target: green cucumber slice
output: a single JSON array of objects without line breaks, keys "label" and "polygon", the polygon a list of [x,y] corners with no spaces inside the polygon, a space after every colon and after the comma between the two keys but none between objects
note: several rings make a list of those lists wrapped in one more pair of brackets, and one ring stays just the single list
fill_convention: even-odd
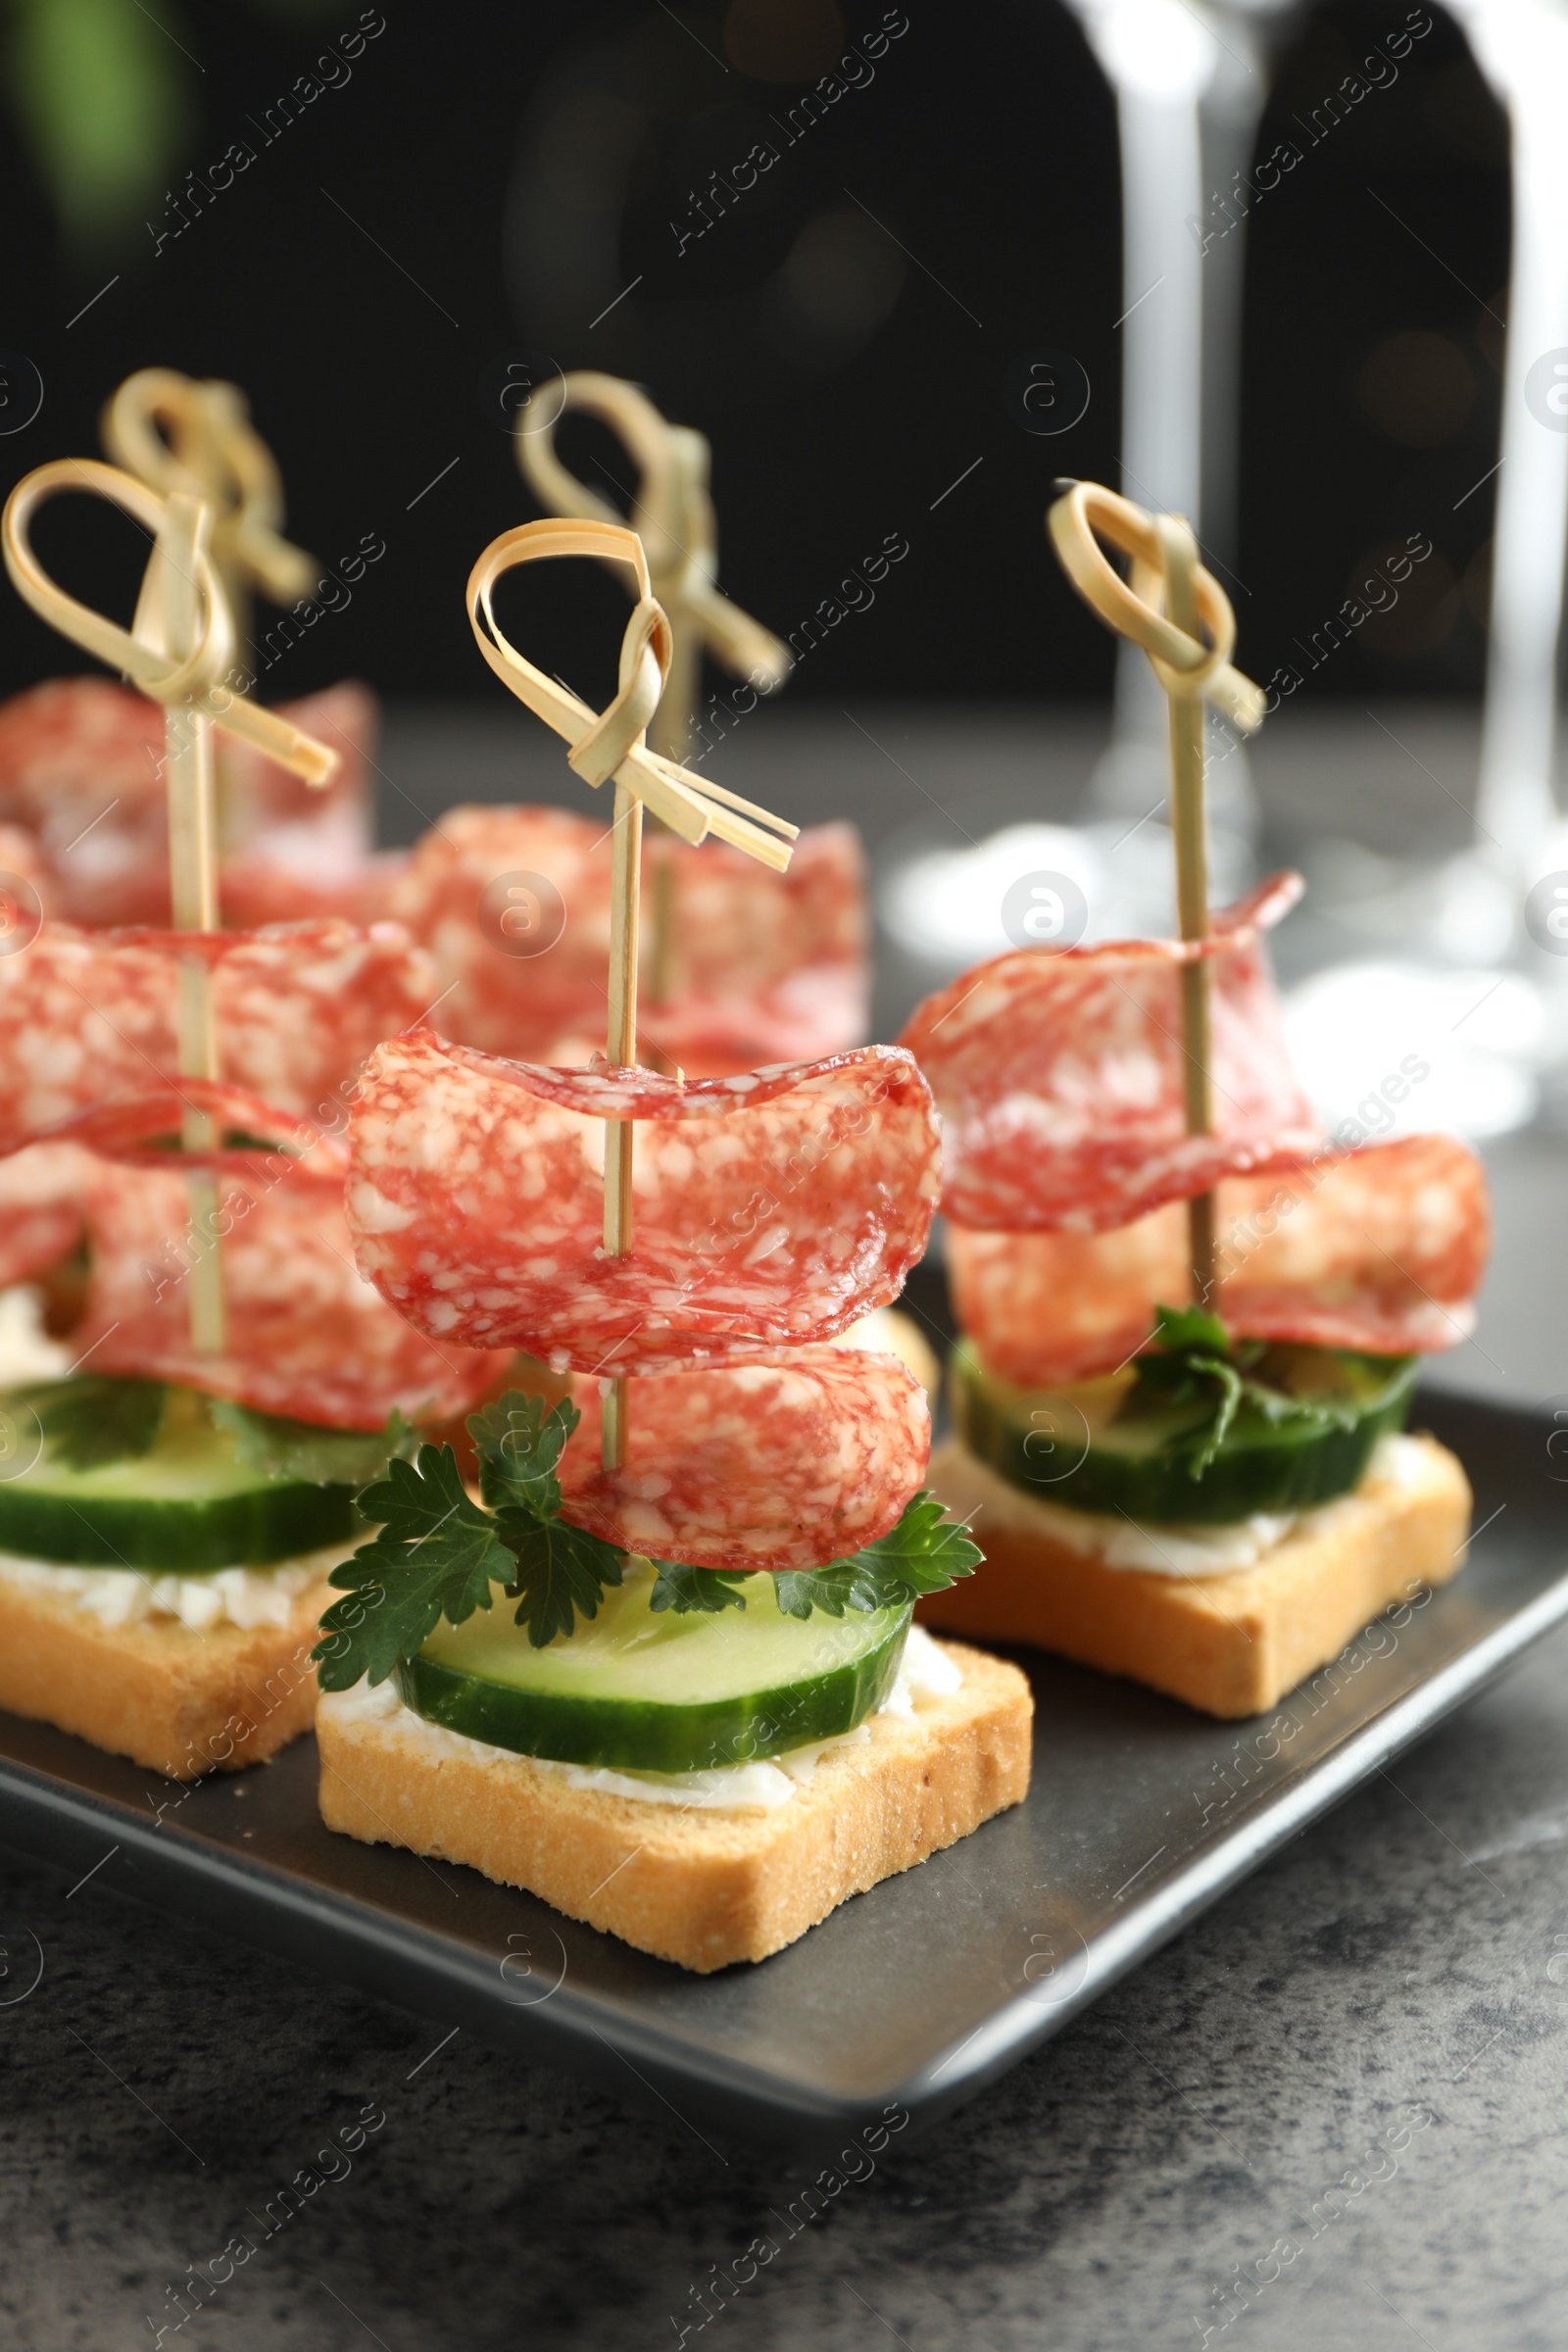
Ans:
[{"label": "green cucumber slice", "polygon": [[1273,1347],[1252,1376],[1298,1396],[1327,1396],[1343,1409],[1350,1425],[1276,1426],[1245,1400],[1213,1462],[1195,1480],[1179,1455],[1180,1440],[1203,1422],[1206,1405],[1147,1404],[1131,1368],[1056,1392],[1022,1390],[988,1373],[970,1341],[956,1345],[952,1357],[952,1401],[956,1427],[971,1452],[1038,1498],[1092,1512],[1123,1515],[1142,1524],[1224,1525],[1261,1513],[1297,1512],[1349,1492],[1360,1482],[1379,1437],[1404,1426],[1419,1360],[1302,1346]]},{"label": "green cucumber slice", "polygon": [[[215,1423],[206,1396],[171,1385],[156,1431],[147,1449],[89,1467],[73,1466],[67,1446],[43,1438],[41,1448],[20,1473],[0,1479],[0,1549],[14,1555],[81,1564],[192,1575],[235,1565],[262,1566],[344,1542],[362,1529],[354,1507],[355,1485],[273,1475],[247,1460],[233,1428]],[[28,1456],[27,1432],[36,1435],[40,1420],[24,1390],[0,1397],[12,1459]]]},{"label": "green cucumber slice", "polygon": [[911,1615],[909,1606],[801,1621],[779,1611],[770,1575],[752,1574],[740,1588],[747,1607],[713,1616],[650,1610],[655,1570],[632,1563],[621,1587],[607,1592],[596,1617],[541,1649],[533,1649],[499,1589],[491,1612],[477,1612],[457,1629],[444,1622],[396,1677],[405,1703],[431,1722],[498,1747],[582,1765],[682,1774],[770,1757],[852,1730],[884,1702],[896,1679]]}]

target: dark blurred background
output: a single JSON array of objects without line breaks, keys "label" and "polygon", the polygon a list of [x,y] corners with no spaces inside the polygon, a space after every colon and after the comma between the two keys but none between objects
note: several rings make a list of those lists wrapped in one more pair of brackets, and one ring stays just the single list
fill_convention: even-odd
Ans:
[{"label": "dark blurred background", "polygon": [[[906,24],[859,82],[787,144],[802,91],[895,13],[837,0],[426,7],[220,0],[9,0],[3,58],[4,349],[33,361],[45,389],[36,418],[0,440],[3,486],[47,457],[96,453],[99,405],[124,373],[153,362],[240,382],[284,469],[291,531],[330,567],[372,533],[388,552],[278,671],[280,697],[352,673],[396,696],[483,698],[487,690],[462,605],[466,568],[495,532],[537,512],[482,387],[494,364],[522,354],[628,374],[711,438],[724,586],[785,634],[892,532],[910,546],[870,608],[840,624],[790,681],[791,704],[845,695],[1076,699],[1109,689],[1112,648],[1048,561],[1041,516],[1055,473],[1118,478],[1120,227],[1114,107],[1076,22],[1056,0],[907,0]],[[1247,667],[1266,678],[1345,597],[1371,556],[1420,531],[1437,547],[1391,613],[1368,622],[1301,696],[1475,696],[1482,671],[1494,463],[1508,217],[1505,127],[1457,32],[1441,12],[1389,81],[1308,149],[1302,121],[1409,13],[1397,0],[1319,7],[1285,53],[1256,151],[1289,136],[1307,152],[1248,221],[1242,526],[1232,587]],[[44,517],[39,547],[72,583],[127,614],[143,551],[125,527],[70,500]],[[1010,363],[1043,346],[1077,357],[1092,387],[1083,421],[1054,440],[1021,430],[1003,392]],[[551,655],[586,692],[606,682],[625,604],[602,582],[601,625],[577,647],[572,597],[541,618]],[[87,664],[7,595],[0,690]],[[562,430],[562,455],[603,487],[627,475],[617,445],[578,420]],[[761,138],[780,161],[720,215],[710,196]],[[220,186],[233,142],[255,158]]]}]

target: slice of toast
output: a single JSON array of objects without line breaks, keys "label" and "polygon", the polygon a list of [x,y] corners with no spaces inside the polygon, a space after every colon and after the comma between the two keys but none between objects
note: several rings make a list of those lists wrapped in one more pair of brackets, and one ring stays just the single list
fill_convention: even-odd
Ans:
[{"label": "slice of toast", "polygon": [[762,1958],[787,1946],[850,1896],[924,1860],[1025,1796],[1030,1776],[1032,1694],[1016,1667],[963,1647],[942,1644],[963,1677],[956,1692],[919,1701],[912,1717],[875,1716],[866,1740],[827,1750],[808,1784],[774,1811],[690,1810],[572,1786],[561,1769],[439,1732],[401,1706],[388,1715],[369,1712],[360,1691],[322,1695],[317,1714],[322,1818],[330,1829],[471,1866],[495,1881],[527,1888],[561,1911],[697,1973]]},{"label": "slice of toast", "polygon": [[987,1559],[976,1575],[919,1602],[916,1616],[929,1626],[980,1639],[1031,1644],[1152,1686],[1220,1718],[1258,1714],[1338,1654],[1380,1612],[1452,1577],[1463,1563],[1472,1508],[1470,1486],[1458,1461],[1433,1439],[1404,1437],[1384,1446],[1355,1493],[1305,1514],[1253,1567],[1222,1574],[1180,1575],[1115,1567],[1063,1540],[1063,1508],[1040,1503],[950,1438],[932,1455],[927,1482],[955,1516],[966,1519]]},{"label": "slice of toast", "polygon": [[214,1769],[234,1771],[264,1760],[310,1728],[318,1692],[311,1656],[322,1609],[334,1595],[323,1573],[294,1596],[287,1624],[248,1628],[222,1621],[194,1632],[175,1617],[153,1615],[125,1624],[106,1624],[77,1598],[0,1576],[0,1708],[54,1725],[175,1780],[190,1781]]}]

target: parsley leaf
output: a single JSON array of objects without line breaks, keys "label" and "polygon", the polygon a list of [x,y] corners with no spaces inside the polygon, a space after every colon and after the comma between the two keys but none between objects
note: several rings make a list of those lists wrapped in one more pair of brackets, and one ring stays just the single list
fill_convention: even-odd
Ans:
[{"label": "parsley leaf", "polygon": [[392,1458],[410,1459],[416,1447],[416,1433],[396,1407],[381,1430],[367,1432],[322,1427],[280,1416],[270,1415],[215,1396],[207,1400],[213,1424],[231,1433],[239,1459],[270,1477],[305,1480],[319,1485],[338,1484],[361,1488],[383,1471]]},{"label": "parsley leaf", "polygon": [[1219,1317],[1203,1309],[1193,1306],[1175,1308],[1161,1304],[1155,1306],[1154,1340],[1157,1347],[1170,1354],[1194,1348],[1221,1354],[1226,1353],[1230,1345],[1228,1333]]},{"label": "parsley leaf", "polygon": [[[501,1584],[534,1648],[572,1635],[579,1618],[596,1617],[606,1591],[622,1586],[627,1552],[562,1518],[557,1464],[580,1417],[573,1405],[512,1392],[467,1420],[479,1456],[483,1507],[467,1494],[451,1446],[422,1445],[414,1463],[395,1457],[358,1499],[362,1514],[380,1525],[379,1534],[329,1579],[345,1594],[320,1620],[324,1639],[315,1651],[324,1690],[346,1690],[367,1674],[376,1684],[416,1652],[442,1618],[455,1625],[492,1602],[491,1585]],[[983,1555],[933,1494],[914,1495],[894,1530],[851,1557],[811,1571],[778,1573],[773,1585],[780,1608],[797,1618],[903,1606],[970,1573]],[[744,1609],[744,1574],[658,1561],[650,1608],[683,1613]]]},{"label": "parsley leaf", "polygon": [[626,1554],[598,1538],[556,1517],[531,1518],[520,1510],[505,1509],[495,1524],[515,1564],[506,1587],[508,1597],[519,1600],[514,1622],[526,1626],[531,1646],[542,1649],[558,1635],[568,1637],[574,1632],[576,1616],[593,1619],[607,1587],[620,1587]]},{"label": "parsley leaf", "polygon": [[535,1648],[572,1634],[578,1617],[594,1618],[607,1589],[621,1585],[626,1555],[618,1547],[560,1518],[561,1489],[555,1466],[580,1416],[567,1400],[546,1408],[542,1398],[512,1392],[467,1419],[478,1452],[482,1505],[468,1494],[451,1446],[421,1446],[415,1463],[394,1455],[384,1477],[360,1493],[357,1506],[381,1532],[330,1577],[350,1597],[331,1606],[320,1621],[327,1639],[316,1649],[323,1689],[346,1689],[368,1672],[372,1683],[383,1681],[401,1659],[412,1659],[442,1618],[455,1625],[492,1602],[491,1585],[501,1584]]},{"label": "parsley leaf", "polygon": [[505,1583],[514,1570],[513,1556],[500,1538],[496,1521],[466,1494],[452,1447],[425,1444],[413,1464],[398,1457],[387,1464],[387,1477],[366,1489],[359,1500],[364,1516],[381,1523],[379,1534],[333,1572],[329,1581],[348,1595],[328,1608],[320,1622],[325,1639],[313,1650],[323,1690],[345,1690],[368,1674],[372,1685],[386,1680],[401,1659],[413,1658],[442,1617],[456,1626],[477,1609],[491,1607],[491,1584]]},{"label": "parsley leaf", "polygon": [[91,1374],[21,1388],[12,1394],[34,1412],[55,1462],[73,1470],[87,1470],[145,1455],[152,1448],[163,1421],[167,1397],[166,1384],[158,1381]]},{"label": "parsley leaf", "polygon": [[657,1561],[658,1575],[648,1603],[652,1611],[673,1610],[677,1614],[697,1612],[715,1614],[730,1606],[744,1612],[746,1600],[734,1588],[745,1581],[744,1572],[710,1571],[681,1564]]},{"label": "parsley leaf", "polygon": [[1122,1412],[1131,1419],[1192,1406],[1197,1414],[1167,1437],[1161,1449],[1197,1482],[1208,1470],[1243,1412],[1257,1415],[1273,1429],[1295,1427],[1303,1431],[1354,1427],[1362,1408],[1354,1397],[1326,1392],[1300,1396],[1264,1375],[1280,1372],[1284,1352],[1261,1341],[1232,1341],[1219,1319],[1201,1309],[1156,1306],[1152,1348],[1134,1359],[1136,1382]]},{"label": "parsley leaf", "polygon": [[513,1556],[514,1566],[506,1586],[508,1597],[519,1601],[514,1621],[527,1627],[530,1644],[538,1648],[573,1633],[577,1617],[594,1618],[606,1589],[620,1586],[626,1554],[619,1548],[560,1518],[562,1493],[557,1468],[564,1448],[582,1417],[571,1401],[563,1398],[547,1408],[543,1397],[513,1391],[469,1417],[466,1425],[479,1454],[479,1480],[484,1499],[495,1512],[497,1533]]},{"label": "parsley leaf", "polygon": [[773,1580],[779,1610],[803,1620],[815,1608],[838,1619],[849,1607],[860,1612],[908,1605],[923,1593],[937,1592],[973,1573],[984,1555],[959,1525],[950,1520],[940,1499],[927,1490],[913,1495],[898,1523],[888,1534],[854,1554],[813,1570],[778,1572]]},{"label": "parsley leaf", "polygon": [[514,1391],[469,1416],[466,1425],[478,1450],[480,1487],[485,1500],[494,1510],[510,1506],[541,1518],[552,1519],[560,1512],[562,1494],[556,1470],[565,1444],[580,1422],[580,1412],[569,1400],[562,1399],[546,1410],[544,1398]]}]

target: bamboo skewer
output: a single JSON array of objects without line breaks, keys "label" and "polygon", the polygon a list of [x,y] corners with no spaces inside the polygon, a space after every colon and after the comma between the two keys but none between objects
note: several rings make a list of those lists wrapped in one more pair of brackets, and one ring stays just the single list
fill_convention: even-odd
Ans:
[{"label": "bamboo skewer", "polygon": [[[616,782],[615,793],[611,949],[610,953],[608,1059],[612,1067],[632,1067],[637,1057],[638,940],[642,806],[626,785]],[[625,1119],[606,1121],[604,1246],[609,1255],[623,1256],[630,1252],[632,1239],[635,1122]],[[605,1399],[602,1423],[602,1463],[607,1470],[620,1467],[624,1458],[628,1380],[615,1376]]]},{"label": "bamboo skewer", "polygon": [[[210,719],[192,710],[170,706],[164,710],[172,918],[176,931],[211,932],[219,928],[215,794]],[[153,650],[187,661],[197,652],[202,635],[198,575],[200,561],[210,552],[211,509],[185,494],[171,495],[139,599],[133,633]],[[217,1182],[211,1171],[193,1171],[186,1178],[192,1265],[189,1303],[191,1346],[197,1353],[221,1354],[225,1342],[224,1297],[217,1229]],[[186,957],[178,969],[176,1064],[179,1074],[214,1081],[220,1075],[210,969],[201,957]],[[182,1120],[182,1145],[187,1152],[212,1152],[220,1139],[212,1114],[188,1109]]]},{"label": "bamboo skewer", "polygon": [[[1174,694],[1169,699],[1172,831],[1175,849],[1179,930],[1184,941],[1200,942],[1209,935],[1204,778],[1204,710],[1200,697]],[[1184,1052],[1184,1108],[1189,1134],[1212,1131],[1208,958],[1200,956],[1183,964],[1180,975]],[[1200,627],[1195,576],[1200,559],[1196,539],[1185,518],[1165,514],[1155,520],[1164,556],[1165,614],[1179,630],[1198,642]],[[1188,1201],[1190,1274],[1193,1302],[1207,1305],[1214,1280],[1215,1207],[1213,1193],[1203,1193]]]},{"label": "bamboo skewer", "polygon": [[[696,844],[711,833],[780,872],[787,867],[798,828],[646,748],[645,733],[663,693],[672,646],[669,619],[651,590],[648,556],[637,533],[616,521],[546,519],[504,533],[483,552],[470,572],[466,593],[470,623],[483,658],[510,690],[567,742],[571,769],[596,787],[613,778],[612,883],[607,1058],[612,1068],[631,1068],[637,1061],[639,913],[643,813],[650,807],[683,838]],[[507,571],[528,561],[581,555],[630,566],[638,595],[622,639],[617,694],[600,714],[530,662],[506,637],[494,617],[493,591]],[[606,1120],[603,1246],[608,1256],[626,1256],[632,1249],[635,1124],[629,1119]],[[627,1453],[629,1379],[618,1375],[608,1383],[602,1419],[602,1467],[622,1467]]]},{"label": "bamboo skewer", "polygon": [[[574,371],[562,378],[559,403],[548,423],[516,435],[517,464],[530,486],[550,513],[621,525],[621,516],[606,498],[571,473],[556,456],[554,435],[563,416],[572,411],[596,416],[619,436],[639,472],[628,520],[645,545],[652,594],[663,608],[671,632],[670,660],[647,736],[653,753],[679,762],[690,755],[705,654],[765,694],[781,684],[793,662],[788,647],[717,590],[716,519],[710,491],[710,450],[707,437],[694,428],[672,425],[636,386],[597,371]],[[674,992],[676,954],[676,873],[665,843],[651,843],[652,885],[647,999],[656,1005],[668,1003]]]},{"label": "bamboo skewer", "polygon": [[137,371],[122,383],[104,409],[100,432],[110,460],[165,496],[182,492],[204,499],[213,510],[212,554],[226,598],[237,643],[250,642],[252,592],[283,607],[312,596],[320,578],[320,566],[313,558],[281,536],[284,509],[281,477],[273,456],[251,423],[245,397],[235,385],[220,380],[197,380],[172,369],[149,368]]},{"label": "bamboo skewer", "polygon": [[[1171,757],[1170,820],[1175,852],[1179,930],[1184,943],[1198,946],[1209,937],[1204,774],[1204,704],[1215,702],[1244,733],[1253,733],[1265,715],[1262,693],[1228,662],[1235,636],[1234,613],[1221,587],[1201,564],[1192,525],[1181,515],[1152,515],[1099,485],[1064,482],[1047,519],[1054,546],[1074,587],[1111,628],[1143,647],[1168,698]],[[1189,1134],[1208,1134],[1213,1128],[1208,956],[1198,953],[1183,960],[1180,973],[1185,1128]],[[1190,1287],[1194,1304],[1208,1305],[1215,1284],[1215,1199],[1208,1191],[1188,1202]],[[1101,550],[1102,537],[1132,559],[1129,581],[1123,582]]]},{"label": "bamboo skewer", "polygon": [[[274,714],[255,707],[218,683],[234,662],[233,626],[211,547],[212,512],[204,501],[180,489],[165,497],[124,473],[92,461],[59,461],[35,469],[12,489],[0,524],[6,568],[16,589],[44,621],[122,674],[164,709],[172,918],[176,931],[211,932],[220,928],[212,740],[215,724],[238,735],[315,786],[325,785],[339,765],[337,754]],[[37,562],[29,538],[32,514],[49,498],[67,490],[99,495],[133,517],[154,539],[130,633],[63,592]],[[191,1347],[199,1355],[222,1352],[226,1338],[214,1174],[194,1169],[186,1174],[192,1251],[189,1308]],[[176,1068],[185,1077],[214,1081],[220,1073],[210,971],[203,957],[189,956],[178,967]],[[193,1107],[181,1122],[185,1150],[211,1152],[220,1140],[214,1116]]]}]

